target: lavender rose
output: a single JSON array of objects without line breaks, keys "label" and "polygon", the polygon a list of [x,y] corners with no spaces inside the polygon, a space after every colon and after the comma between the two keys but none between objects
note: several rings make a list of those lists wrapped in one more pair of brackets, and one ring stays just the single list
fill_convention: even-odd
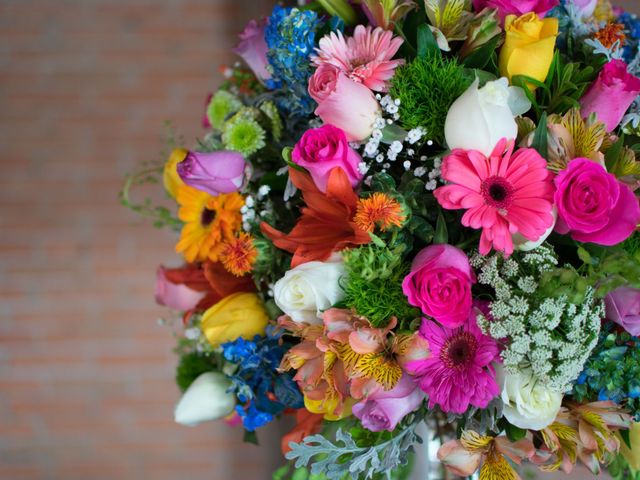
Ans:
[{"label": "lavender rose", "polygon": [[332,125],[325,125],[319,128],[307,130],[295,147],[292,153],[292,161],[296,164],[307,169],[318,188],[325,193],[330,172],[337,167],[341,168],[346,174],[353,188],[358,185],[363,176],[358,169],[358,165],[362,162],[360,155],[349,146],[344,131]]},{"label": "lavender rose", "polygon": [[266,21],[257,22],[256,20],[251,20],[246,26],[244,30],[239,36],[241,42],[232,50],[241,57],[254,73],[259,80],[264,83],[272,77],[267,68],[268,63],[267,56],[267,52],[268,48],[265,39],[264,33]]},{"label": "lavender rose", "polygon": [[177,164],[177,171],[183,182],[187,185],[215,196],[225,193],[237,192],[243,185],[245,178],[246,162],[240,153],[232,151],[216,151],[207,153],[189,152],[184,160]]},{"label": "lavender rose", "polygon": [[468,257],[463,251],[450,245],[441,244],[429,246],[420,251],[412,263],[411,271],[405,278],[402,285],[404,293],[407,297],[410,304],[420,308],[427,315],[435,319],[447,328],[456,328],[462,325],[469,316],[472,306],[471,286],[475,281],[475,275],[469,263]]},{"label": "lavender rose", "polygon": [[352,409],[354,415],[361,421],[363,426],[371,431],[378,432],[384,430],[393,431],[399,422],[408,414],[416,410],[423,402],[425,395],[417,386],[412,377],[404,373],[397,385],[392,389],[387,391],[380,389],[371,395],[366,399],[354,405]]},{"label": "lavender rose", "polygon": [[640,289],[628,287],[620,287],[609,293],[605,298],[606,316],[607,319],[616,323],[623,327],[629,334],[636,336],[640,336]]}]

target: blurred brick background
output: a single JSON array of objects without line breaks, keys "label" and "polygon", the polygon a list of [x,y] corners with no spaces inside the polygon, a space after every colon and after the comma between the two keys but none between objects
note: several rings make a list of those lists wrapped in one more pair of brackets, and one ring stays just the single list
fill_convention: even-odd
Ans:
[{"label": "blurred brick background", "polygon": [[265,479],[280,460],[277,436],[264,433],[262,448],[241,444],[241,432],[220,424],[206,424],[192,429],[172,424],[172,410],[179,393],[173,383],[173,339],[169,329],[158,326],[155,320],[166,312],[153,304],[154,271],[158,263],[175,264],[180,261],[172,252],[174,237],[149,225],[118,205],[117,196],[123,176],[145,160],[156,158],[163,147],[163,123],[168,119],[189,141],[197,135],[204,97],[220,80],[217,65],[233,61],[230,49],[247,19],[267,13],[271,0],[0,0],[0,319],[0,479],[153,479],[204,478],[222,480],[234,478]]}]

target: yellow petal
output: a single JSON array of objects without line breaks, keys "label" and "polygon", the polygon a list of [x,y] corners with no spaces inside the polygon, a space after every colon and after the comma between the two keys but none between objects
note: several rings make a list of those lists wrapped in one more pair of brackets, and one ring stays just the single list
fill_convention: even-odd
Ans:
[{"label": "yellow petal", "polygon": [[502,455],[494,451],[490,452],[480,470],[480,480],[519,480],[520,478],[512,467]]},{"label": "yellow petal", "polygon": [[186,149],[180,148],[175,148],[171,153],[169,158],[165,164],[163,171],[163,182],[166,190],[172,198],[176,199],[178,194],[179,187],[185,184],[184,183],[178,174],[176,168],[177,164],[185,158],[188,152]]},{"label": "yellow petal", "polygon": [[226,297],[207,310],[203,315],[201,322],[201,329],[211,345],[218,346],[223,343],[235,340],[240,337],[251,340],[255,335],[263,335],[269,319],[267,312],[260,298],[254,293],[236,293]]},{"label": "yellow petal", "polygon": [[631,449],[627,446],[625,442],[621,440],[620,452],[627,461],[632,469],[636,472],[640,471],[640,423],[633,423],[630,429],[629,434]]}]

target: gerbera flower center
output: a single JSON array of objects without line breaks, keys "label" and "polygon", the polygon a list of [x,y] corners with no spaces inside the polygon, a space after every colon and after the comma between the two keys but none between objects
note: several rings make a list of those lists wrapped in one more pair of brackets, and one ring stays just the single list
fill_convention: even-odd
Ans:
[{"label": "gerbera flower center", "polygon": [[505,178],[497,176],[493,176],[483,180],[481,187],[481,192],[486,204],[498,209],[507,209],[510,205],[512,201],[513,186]]},{"label": "gerbera flower center", "polygon": [[477,339],[470,333],[465,331],[448,338],[440,352],[440,360],[449,368],[464,368],[475,356],[477,348]]},{"label": "gerbera flower center", "polygon": [[202,226],[205,227],[211,224],[215,219],[216,215],[216,211],[205,207],[202,211],[200,221]]}]

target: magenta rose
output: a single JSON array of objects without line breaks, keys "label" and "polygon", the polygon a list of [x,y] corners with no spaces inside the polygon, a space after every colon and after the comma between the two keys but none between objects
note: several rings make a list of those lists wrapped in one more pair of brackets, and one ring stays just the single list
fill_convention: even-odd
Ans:
[{"label": "magenta rose", "polygon": [[607,319],[616,323],[623,327],[629,334],[636,336],[640,336],[640,289],[628,287],[620,287],[609,293],[605,298],[606,316]]},{"label": "magenta rose", "polygon": [[203,299],[206,293],[193,290],[185,285],[172,283],[166,276],[164,267],[160,266],[157,270],[156,276],[155,299],[157,303],[179,311],[187,311],[196,307],[199,302]]},{"label": "magenta rose", "polygon": [[339,73],[335,81],[327,82],[315,114],[321,118],[325,124],[331,124],[341,129],[345,132],[348,141],[362,141],[371,135],[376,120],[380,115],[380,107],[371,90],[361,83],[356,82],[350,79],[343,73]]},{"label": "magenta rose", "polygon": [[244,183],[247,164],[240,153],[233,151],[219,151],[204,153],[190,151],[182,162],[177,164],[177,173],[185,184],[215,196],[225,193],[237,192]]},{"label": "magenta rose", "polygon": [[335,90],[337,81],[340,71],[337,66],[327,63],[321,63],[309,80],[308,91],[310,95],[318,104],[327,98],[331,92]]},{"label": "magenta rose", "polygon": [[263,83],[267,80],[271,79],[271,74],[267,68],[268,63],[267,56],[267,52],[268,48],[264,36],[264,32],[266,24],[266,20],[259,22],[255,20],[251,20],[246,26],[243,32],[239,34],[240,42],[232,51],[242,57],[245,62],[250,68],[258,79]]},{"label": "magenta rose", "polygon": [[640,93],[640,79],[628,73],[625,61],[615,59],[609,62],[604,66],[599,75],[580,100],[582,116],[586,119],[591,113],[596,113],[598,119],[605,124],[608,132],[613,131],[620,123],[630,105]]},{"label": "magenta rose", "polygon": [[353,413],[361,422],[364,427],[371,431],[378,432],[384,430],[393,431],[399,422],[408,414],[419,408],[426,395],[418,388],[412,377],[404,373],[397,385],[392,389],[388,391],[380,389],[362,401],[354,405],[352,409]]},{"label": "magenta rose", "polygon": [[498,14],[502,21],[508,15],[512,15],[520,16],[530,12],[534,12],[540,16],[544,16],[550,10],[559,5],[559,0],[474,0],[473,4],[475,11],[480,11],[485,8],[494,9],[498,9]]},{"label": "magenta rose", "polygon": [[307,130],[296,145],[292,153],[292,161],[308,171],[319,190],[325,193],[330,172],[337,167],[341,168],[346,174],[353,187],[358,185],[363,176],[358,170],[358,166],[362,161],[360,155],[349,146],[344,131],[332,125],[324,125],[319,128]]},{"label": "magenta rose", "polygon": [[603,166],[587,158],[577,158],[568,163],[568,167],[555,177],[556,191],[554,199],[558,210],[558,219],[555,230],[562,234],[569,233],[573,239],[582,242],[589,242],[608,246],[620,243],[631,235],[640,221],[640,207],[637,199],[629,187],[617,180],[615,176],[607,172]]},{"label": "magenta rose", "polygon": [[463,324],[469,316],[472,306],[471,286],[475,281],[475,275],[469,263],[468,257],[463,251],[450,245],[439,244],[426,247],[420,251],[412,263],[411,271],[404,279],[402,285],[403,291],[411,305],[419,307],[423,313],[435,319],[447,328],[456,328]]}]

